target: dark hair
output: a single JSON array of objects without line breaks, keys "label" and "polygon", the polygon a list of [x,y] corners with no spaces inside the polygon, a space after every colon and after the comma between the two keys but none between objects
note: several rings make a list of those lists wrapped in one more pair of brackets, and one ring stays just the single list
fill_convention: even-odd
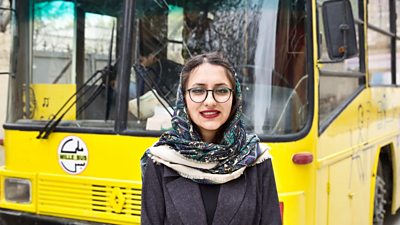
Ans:
[{"label": "dark hair", "polygon": [[228,76],[228,78],[232,85],[233,86],[234,96],[235,98],[236,89],[235,72],[231,64],[220,53],[216,52],[210,52],[212,53],[208,53],[197,55],[193,57],[186,62],[182,69],[181,76],[181,82],[182,92],[184,93],[190,73],[196,68],[201,65],[205,63],[207,63],[224,67],[226,72]]}]

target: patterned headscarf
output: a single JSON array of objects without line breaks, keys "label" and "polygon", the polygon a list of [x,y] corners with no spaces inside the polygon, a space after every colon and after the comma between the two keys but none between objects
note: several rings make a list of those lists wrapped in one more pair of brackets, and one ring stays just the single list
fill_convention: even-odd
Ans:
[{"label": "patterned headscarf", "polygon": [[182,176],[201,183],[225,183],[240,176],[246,168],[269,158],[268,152],[266,148],[259,145],[259,139],[255,134],[247,136],[242,119],[242,95],[239,81],[235,73],[235,90],[233,96],[235,100],[232,108],[233,112],[228,120],[221,128],[224,129],[219,143],[210,143],[202,141],[201,137],[188,115],[182,88],[182,81],[178,90],[176,106],[172,120],[172,129],[162,134],[159,140],[144,155],[142,162],[150,157],[155,161],[163,164],[175,170]]}]

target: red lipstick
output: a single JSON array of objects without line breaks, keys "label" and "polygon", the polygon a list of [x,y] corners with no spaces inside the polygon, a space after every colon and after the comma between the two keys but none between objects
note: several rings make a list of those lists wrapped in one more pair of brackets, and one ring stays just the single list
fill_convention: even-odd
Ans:
[{"label": "red lipstick", "polygon": [[205,110],[200,112],[201,116],[207,119],[210,119],[218,117],[220,113],[218,110]]}]

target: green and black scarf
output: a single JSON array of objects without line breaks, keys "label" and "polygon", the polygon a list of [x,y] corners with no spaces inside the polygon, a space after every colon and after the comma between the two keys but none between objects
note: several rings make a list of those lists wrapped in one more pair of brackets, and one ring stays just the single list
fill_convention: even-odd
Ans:
[{"label": "green and black scarf", "polygon": [[212,183],[221,184],[237,178],[241,175],[246,168],[261,162],[270,157],[267,146],[259,144],[259,139],[255,134],[247,136],[242,119],[242,96],[239,81],[235,75],[236,80],[234,98],[235,96],[235,105],[231,107],[234,112],[224,126],[225,128],[219,144],[203,142],[200,135],[188,117],[187,110],[181,86],[178,90],[176,106],[172,120],[172,130],[163,133],[158,142],[148,149],[142,158],[142,171],[149,156],[155,163],[160,163],[176,171],[183,177],[188,178],[200,183]]}]

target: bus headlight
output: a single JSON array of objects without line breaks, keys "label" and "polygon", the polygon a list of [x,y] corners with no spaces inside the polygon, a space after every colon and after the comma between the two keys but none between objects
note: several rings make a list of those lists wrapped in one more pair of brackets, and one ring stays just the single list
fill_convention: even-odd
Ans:
[{"label": "bus headlight", "polygon": [[4,187],[4,192],[6,201],[18,203],[30,203],[31,201],[31,184],[30,180],[18,178],[5,178]]}]

